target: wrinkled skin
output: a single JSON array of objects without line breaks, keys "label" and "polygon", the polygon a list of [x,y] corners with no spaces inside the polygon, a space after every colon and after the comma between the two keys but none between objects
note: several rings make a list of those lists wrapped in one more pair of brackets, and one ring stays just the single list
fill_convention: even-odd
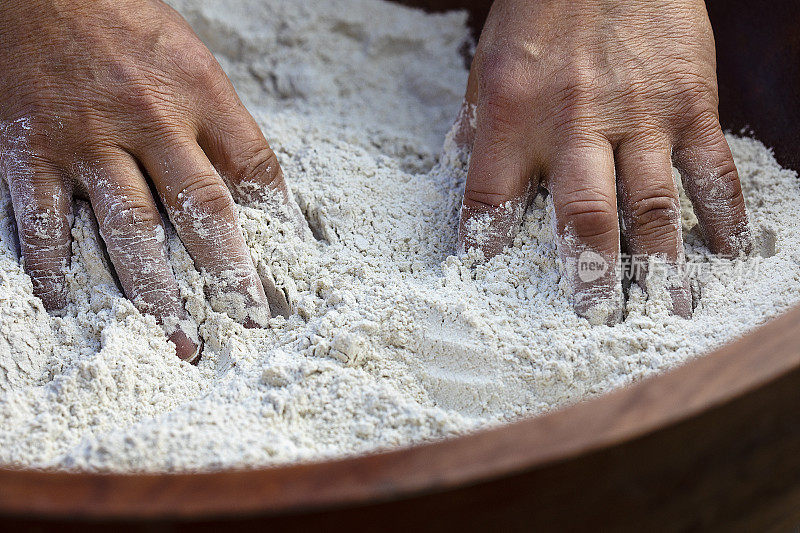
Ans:
[{"label": "wrinkled skin", "polygon": [[104,242],[125,293],[141,311],[152,314],[163,324],[181,359],[192,360],[199,352],[195,325],[187,318],[166,253],[158,202],[162,203],[197,267],[208,272],[219,286],[210,288],[248,311],[235,317],[251,328],[270,318],[267,295],[276,292],[259,278],[237,223],[235,202],[262,201],[273,189],[284,201],[287,197],[281,170],[259,127],[244,108],[217,62],[183,19],[169,7],[157,0],[37,0],[2,2],[0,12],[0,169],[10,188],[25,268],[33,280],[35,293],[51,311],[63,307],[66,301],[64,271],[70,260],[70,226],[72,197],[84,197],[91,202]]},{"label": "wrinkled skin", "polygon": [[[735,255],[748,251],[750,240],[746,213],[737,171],[719,123],[714,38],[702,0],[498,0],[494,4],[474,57],[457,139],[472,150],[464,197],[459,238],[464,249],[478,247],[489,258],[511,242],[526,205],[541,183],[553,196],[559,240],[558,251],[570,283],[577,312],[596,322],[613,323],[621,318],[621,287],[617,267],[620,251],[620,224],[622,220],[623,246],[632,256],[655,256],[675,267],[684,263],[678,195],[671,171],[672,161],[678,167],[709,247],[718,254]],[[691,315],[691,296],[687,281],[681,276],[669,288],[675,314]],[[586,254],[611,265],[598,279],[580,274],[577,266]],[[472,230],[477,220],[490,222],[489,238]],[[645,267],[638,281],[644,285]]]},{"label": "wrinkled skin", "polygon": [[[166,257],[158,205],[162,203],[195,263],[219,282],[214,290],[250,312],[236,317],[249,326],[263,324],[266,311],[286,312],[271,283],[258,277],[236,222],[235,200],[245,203],[270,199],[269,190],[288,200],[281,171],[273,152],[215,60],[177,13],[157,0],[5,0],[0,13],[0,169],[11,190],[25,268],[33,280],[35,293],[51,311],[66,305],[64,274],[70,258],[70,214],[73,196],[90,200],[113,265],[128,298],[163,324],[182,359],[194,359],[200,348]],[[473,61],[463,117],[477,116],[461,123],[459,141],[472,149],[460,234],[463,247],[479,247],[490,257],[510,242],[526,202],[541,182],[549,188],[555,203],[560,252],[574,289],[576,309],[586,316],[603,303],[602,322],[619,319],[619,283],[615,267],[588,283],[572,270],[580,253],[593,252],[613,266],[620,250],[618,209],[624,224],[625,245],[631,253],[657,255],[676,265],[683,261],[676,190],[670,172],[670,157],[681,170],[710,248],[718,253],[739,254],[748,247],[747,221],[736,170],[718,122],[713,36],[701,0],[500,0],[495,3]],[[469,230],[471,218],[488,214],[495,230],[493,239],[474,241]],[[687,316],[692,310],[687,286],[672,287],[675,312]]]}]

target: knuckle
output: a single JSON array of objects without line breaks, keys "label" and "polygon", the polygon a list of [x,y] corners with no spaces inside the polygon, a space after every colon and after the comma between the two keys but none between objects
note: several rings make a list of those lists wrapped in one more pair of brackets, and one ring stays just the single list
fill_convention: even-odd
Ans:
[{"label": "knuckle", "polygon": [[714,200],[725,205],[729,208],[739,209],[744,207],[743,202],[743,195],[737,169],[731,160],[722,164],[717,168],[718,178],[712,182],[711,188],[708,195]]},{"label": "knuckle", "polygon": [[210,84],[216,83],[220,78],[221,70],[215,58],[205,45],[198,41],[193,41],[180,48],[180,51],[175,54],[175,61],[181,72],[195,83]]},{"label": "knuckle", "polygon": [[601,92],[598,87],[597,76],[586,69],[578,69],[577,71],[555,81],[555,85],[550,92],[551,98],[555,99],[552,104],[554,110],[553,119],[555,128],[567,134],[579,134],[588,128],[595,127],[597,122],[597,98]]},{"label": "knuckle", "polygon": [[124,58],[110,61],[105,65],[105,74],[107,86],[112,87],[118,90],[120,94],[124,94],[126,88],[140,83],[144,77],[141,66],[130,59]]},{"label": "knuckle", "polygon": [[[147,138],[160,136],[180,125],[179,114],[177,113],[178,101],[167,85],[158,83],[144,78],[140,78],[131,83],[115,97],[124,112],[128,114],[130,118],[127,124],[137,132],[145,133]],[[94,121],[98,128],[109,130],[106,117]]]},{"label": "knuckle", "polygon": [[172,99],[169,83],[159,74],[145,65],[135,63],[129,60],[112,61],[108,67],[108,80],[106,84],[112,97],[127,110],[135,110],[137,114],[152,120],[158,120],[163,117],[166,106]]},{"label": "knuckle", "polygon": [[[188,112],[193,104],[176,83],[165,79],[163,75],[143,68],[136,67],[126,77],[128,81],[110,90],[115,103],[120,107],[121,111],[129,116],[127,126],[138,132],[145,133],[147,138],[162,136],[177,128],[186,128],[189,123]],[[100,113],[90,108],[83,110],[83,121],[97,124],[96,128],[113,131],[107,113]]]},{"label": "knuckle", "polygon": [[141,199],[119,198],[107,201],[101,209],[101,225],[106,233],[113,231],[119,235],[126,236],[133,234],[142,234],[147,230],[151,230],[160,224],[160,218],[148,203]]},{"label": "knuckle", "polygon": [[169,94],[165,88],[148,83],[142,83],[132,90],[129,98],[131,107],[142,120],[149,125],[149,129],[156,131],[160,129],[167,129],[176,125],[176,117],[173,111],[176,103],[174,98]]},{"label": "knuckle", "polygon": [[721,131],[721,127],[717,113],[713,110],[700,106],[689,114],[687,114],[689,135],[695,141],[699,140],[710,147],[712,151],[726,151],[727,144]]},{"label": "knuckle", "polygon": [[180,210],[191,215],[201,214],[207,216],[218,217],[226,217],[232,215],[234,211],[232,198],[228,189],[221,181],[212,176],[203,174],[186,180],[177,195],[178,204]]},{"label": "knuckle", "polygon": [[558,207],[563,224],[579,238],[590,238],[603,236],[617,231],[618,218],[615,200],[607,195],[598,191],[594,191],[587,195],[588,191],[578,191],[575,193],[567,195]]},{"label": "knuckle", "polygon": [[703,100],[714,101],[717,97],[717,89],[716,80],[712,77],[702,75],[695,73],[686,73],[682,75],[678,75],[675,84],[677,95],[689,101]]},{"label": "knuckle", "polygon": [[679,126],[680,129],[688,129],[696,136],[701,136],[713,134],[720,126],[717,108],[704,101],[694,101],[684,105],[682,115]]},{"label": "knuckle", "polygon": [[575,106],[581,104],[590,103],[596,94],[598,94],[598,76],[589,68],[583,67],[579,67],[572,70],[561,82],[562,86],[559,92],[563,101],[568,105]]},{"label": "knuckle", "polygon": [[273,186],[280,175],[280,166],[276,154],[267,146],[259,146],[244,156],[245,163],[241,169],[240,173],[237,177],[239,181],[255,182],[267,186]]},{"label": "knuckle", "polygon": [[677,230],[677,225],[679,218],[679,206],[677,198],[667,189],[652,189],[632,200],[631,213],[635,225],[638,229],[638,233],[647,235],[664,234]]},{"label": "knuckle", "polygon": [[55,248],[61,246],[68,242],[69,234],[69,228],[62,217],[50,207],[34,200],[18,210],[17,219],[19,238],[23,244],[40,248],[44,246]]},{"label": "knuckle", "polygon": [[600,91],[600,76],[593,68],[581,65],[574,68],[566,74],[561,76],[555,80],[557,87],[555,93],[561,102],[562,106],[565,110],[583,110],[588,108],[592,105]]},{"label": "knuckle", "polygon": [[516,199],[514,195],[507,191],[501,190],[493,190],[471,187],[466,187],[464,194],[463,203],[470,207],[481,207],[496,208]]},{"label": "knuckle", "polygon": [[528,76],[515,60],[501,59],[487,59],[481,74],[479,91],[481,107],[483,108],[485,118],[496,124],[516,124],[524,116],[522,112],[533,95],[530,86],[526,81]]},{"label": "knuckle", "polygon": [[478,118],[480,125],[487,128],[492,131],[508,131],[513,130],[522,124],[522,115],[516,110],[517,103],[499,91],[493,91],[487,93],[482,99]]},{"label": "knuckle", "polygon": [[529,96],[529,89],[526,88],[519,77],[513,71],[508,73],[498,74],[495,72],[485,75],[482,79],[481,93],[483,96],[483,101],[485,105],[502,110],[509,110],[518,106],[520,102],[524,102]]},{"label": "knuckle", "polygon": [[682,122],[687,126],[702,126],[709,123],[718,122],[718,108],[719,102],[715,85],[700,77],[691,77],[675,84],[676,88],[675,98],[681,111]]}]

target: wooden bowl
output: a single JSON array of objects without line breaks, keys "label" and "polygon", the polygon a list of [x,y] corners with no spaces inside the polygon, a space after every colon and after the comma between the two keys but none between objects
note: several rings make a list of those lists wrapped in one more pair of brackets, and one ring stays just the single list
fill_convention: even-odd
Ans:
[{"label": "wooden bowl", "polygon": [[[785,529],[800,522],[800,311],[799,307],[736,342],[673,371],[585,403],[539,417],[455,439],[357,458],[267,469],[200,474],[108,475],[0,469],[0,514],[7,529],[66,525],[82,531],[112,525],[118,529],[216,529],[224,525],[246,528],[386,530],[481,530],[596,529],[600,526],[625,530],[725,528],[743,530]],[[800,10],[796,0],[774,0],[766,6],[742,0],[716,0],[709,6],[718,42],[722,116],[733,129],[749,124],[757,136],[773,146],[781,163],[800,169],[800,33],[793,32]],[[488,2],[472,2],[474,24],[479,27]],[[456,7],[458,0],[443,0],[432,8]]]}]

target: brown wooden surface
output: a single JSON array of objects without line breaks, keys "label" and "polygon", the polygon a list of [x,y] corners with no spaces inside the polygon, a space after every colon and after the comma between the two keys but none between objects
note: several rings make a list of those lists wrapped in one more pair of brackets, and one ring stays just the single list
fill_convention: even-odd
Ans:
[{"label": "brown wooden surface", "polygon": [[[602,398],[543,417],[457,439],[374,456],[264,470],[188,475],[99,475],[0,470],[0,514],[7,529],[62,524],[68,519],[94,519],[76,526],[80,531],[113,523],[116,529],[217,530],[222,523],[246,529],[328,530],[346,528],[357,530],[506,530],[559,529],[686,530],[698,529],[777,530],[800,523],[800,308],[734,344],[672,372]],[[721,109],[747,122],[777,150],[785,163],[800,154],[797,122],[784,118],[797,112],[797,41],[784,32],[795,22],[799,1],[748,2],[717,0],[709,7],[720,47]],[[480,21],[482,1],[473,20]]]},{"label": "brown wooden surface", "polygon": [[298,527],[348,524],[357,529],[385,520],[388,529],[461,527],[471,530],[502,524],[509,527],[558,525],[582,528],[601,523],[627,529],[653,528],[680,529],[723,524],[762,528],[800,520],[800,353],[800,312],[799,308],[732,345],[653,380],[553,414],[466,437],[389,453],[332,462],[255,471],[186,475],[102,475],[0,471],[0,513],[105,518],[181,518],[207,521],[213,517],[299,513],[290,523],[279,517],[277,522]]}]

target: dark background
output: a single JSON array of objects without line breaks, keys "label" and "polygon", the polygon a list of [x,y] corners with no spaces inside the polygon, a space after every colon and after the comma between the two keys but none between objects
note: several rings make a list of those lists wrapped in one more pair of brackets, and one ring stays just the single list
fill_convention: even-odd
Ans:
[{"label": "dark background", "polygon": [[[780,163],[800,171],[800,0],[706,0],[717,43],[718,73],[720,88],[720,115],[724,128],[737,133],[744,128],[773,149]],[[400,0],[400,3],[435,10],[470,9],[470,23],[477,35],[489,11],[491,0]]]}]

